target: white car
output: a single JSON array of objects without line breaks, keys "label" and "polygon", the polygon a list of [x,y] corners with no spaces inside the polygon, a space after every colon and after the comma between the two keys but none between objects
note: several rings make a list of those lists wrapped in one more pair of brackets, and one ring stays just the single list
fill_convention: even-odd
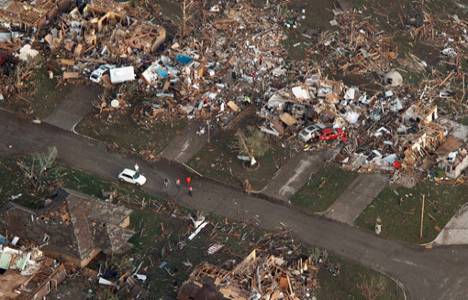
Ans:
[{"label": "white car", "polygon": [[121,181],[126,182],[140,186],[143,186],[146,182],[146,177],[145,177],[138,172],[134,170],[125,168],[118,176],[118,179]]},{"label": "white car", "polygon": [[325,125],[319,123],[317,124],[310,125],[301,130],[298,135],[299,139],[305,143],[309,142],[312,138],[317,137],[320,132],[320,131],[326,127]]},{"label": "white car", "polygon": [[105,72],[116,67],[115,65],[104,64],[104,65],[99,66],[97,69],[92,72],[89,79],[94,82],[96,83],[100,83],[101,79]]}]

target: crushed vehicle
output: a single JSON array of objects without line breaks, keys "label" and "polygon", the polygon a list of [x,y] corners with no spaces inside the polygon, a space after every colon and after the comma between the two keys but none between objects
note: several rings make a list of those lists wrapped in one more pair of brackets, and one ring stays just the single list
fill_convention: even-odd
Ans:
[{"label": "crushed vehicle", "polygon": [[97,69],[92,72],[89,78],[92,81],[96,83],[100,83],[103,75],[108,71],[116,67],[115,65],[104,64],[104,65],[99,66]]},{"label": "crushed vehicle", "polygon": [[316,124],[310,125],[306,127],[299,132],[298,137],[302,142],[306,143],[310,141],[315,138],[319,137],[320,132],[324,129],[326,128],[326,126],[322,124],[318,123]]},{"label": "crushed vehicle", "polygon": [[319,137],[320,141],[332,141],[339,140],[345,142],[347,142],[346,132],[341,128],[326,128],[321,131],[321,133]]}]

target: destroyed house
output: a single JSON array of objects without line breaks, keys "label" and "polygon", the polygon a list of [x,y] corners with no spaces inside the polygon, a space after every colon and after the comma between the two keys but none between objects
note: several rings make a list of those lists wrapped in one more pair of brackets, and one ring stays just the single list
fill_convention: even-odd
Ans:
[{"label": "destroyed house", "polygon": [[7,247],[0,247],[0,299],[19,299],[17,300],[43,299],[65,279],[66,273],[64,265],[57,262],[50,258],[43,256],[41,251],[36,248],[31,251],[24,251]]},{"label": "destroyed house", "polygon": [[445,141],[446,135],[446,128],[436,123],[427,123],[419,132],[412,134],[405,135],[402,139],[402,143],[406,149],[405,148],[404,155],[404,161],[405,167],[413,167],[417,161],[419,161],[425,157],[429,153],[435,152],[436,149]]},{"label": "destroyed house", "polygon": [[77,7],[61,17],[56,28],[52,28],[45,38],[46,42],[52,50],[61,49],[67,50],[61,54],[68,58],[79,57],[87,51],[87,59],[105,56],[107,58],[125,57],[132,58],[138,53],[152,54],[166,40],[166,31],[164,27],[152,23],[152,17],[144,9],[131,7],[127,4],[111,1],[95,0],[85,5],[82,14]]},{"label": "destroyed house", "polygon": [[64,265],[60,264],[56,265],[54,261],[49,258],[45,258],[41,263],[40,269],[36,272],[25,282],[21,286],[21,294],[15,299],[20,300],[35,300],[44,299],[52,290],[56,290],[59,284],[65,280],[66,276],[66,271]]},{"label": "destroyed house", "polygon": [[260,299],[305,299],[307,294],[311,294],[318,286],[317,276],[318,268],[312,258],[301,258],[288,261],[282,257],[271,255],[264,253],[257,253],[257,249],[253,251],[231,270],[226,270],[206,262],[201,264],[194,269],[189,278],[178,291],[177,300],[204,299],[228,299],[237,300]]},{"label": "destroyed house", "polygon": [[465,145],[463,141],[456,138],[450,135],[445,142],[437,149],[436,153],[438,156],[438,164],[439,168],[443,169],[448,177],[452,178],[456,178],[460,176],[465,169],[468,168],[468,145]]},{"label": "destroyed house", "polygon": [[71,0],[47,0],[27,1],[5,0],[0,0],[0,23],[8,26],[9,27],[17,27],[23,29],[40,29],[49,25],[51,21],[57,17],[61,13],[66,10],[71,6],[72,2]]},{"label": "destroyed house", "polygon": [[80,267],[86,266],[95,256],[101,252],[108,254],[113,253],[121,253],[130,247],[128,241],[134,232],[128,229],[130,215],[132,210],[105,202],[71,190],[60,190],[45,209],[33,211],[12,203],[8,204],[1,213],[0,226],[10,233],[41,246],[41,250],[48,256],[69,262]]},{"label": "destroyed house", "polygon": [[421,102],[419,102],[412,105],[406,110],[404,114],[404,118],[406,121],[411,120],[413,120],[417,122],[430,123],[438,119],[438,112],[437,105],[428,105]]}]

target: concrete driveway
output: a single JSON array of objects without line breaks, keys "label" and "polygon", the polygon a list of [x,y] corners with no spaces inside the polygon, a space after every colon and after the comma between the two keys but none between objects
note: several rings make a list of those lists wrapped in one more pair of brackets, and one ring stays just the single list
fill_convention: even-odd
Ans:
[{"label": "concrete driveway", "polygon": [[314,153],[304,152],[300,152],[278,170],[275,175],[262,192],[272,198],[275,198],[289,203],[290,198],[307,182],[311,175],[317,172],[332,155],[330,152],[318,152]]},{"label": "concrete driveway", "polygon": [[433,243],[436,245],[468,245],[468,204],[463,205],[454,217],[449,221],[435,239]]},{"label": "concrete driveway", "polygon": [[206,129],[206,125],[201,122],[195,121],[190,121],[186,127],[181,134],[173,137],[171,141],[161,153],[161,156],[169,160],[176,161],[180,163],[187,163],[195,154],[199,152],[208,141],[208,134],[198,135],[197,132],[202,126]]},{"label": "concrete driveway", "polygon": [[65,130],[72,131],[76,125],[81,121],[83,117],[90,113],[93,109],[91,101],[97,98],[100,93],[100,88],[96,85],[88,85],[84,86],[73,86],[68,94],[63,95],[63,99],[54,112],[43,120],[45,122]]},{"label": "concrete driveway", "polygon": [[387,184],[387,178],[379,174],[360,174],[346,189],[329,208],[324,215],[331,219],[351,225],[353,225],[355,220],[361,213],[377,196],[384,188]]}]

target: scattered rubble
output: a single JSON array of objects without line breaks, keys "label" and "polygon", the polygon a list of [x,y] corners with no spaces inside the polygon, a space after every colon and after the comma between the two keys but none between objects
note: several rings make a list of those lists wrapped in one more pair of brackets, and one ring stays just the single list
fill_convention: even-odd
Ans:
[{"label": "scattered rubble", "polygon": [[[301,258],[296,261],[286,261],[284,258],[266,254],[257,254],[257,250],[253,250],[248,256],[230,271],[224,270],[212,265],[205,263],[197,266],[190,276],[189,280],[181,287],[178,297],[179,300],[192,299],[208,286],[212,285],[218,293],[222,295],[222,299],[312,299],[312,294],[318,287],[317,273],[319,269],[312,257]],[[212,283],[206,283],[208,279]]]},{"label": "scattered rubble", "polygon": [[[190,35],[167,40],[166,28],[154,21],[147,8],[106,0],[94,0],[65,11],[62,2],[54,9],[46,2],[34,5],[42,7],[27,23],[29,27],[41,28],[42,35],[32,35],[26,30],[11,31],[2,37],[2,45],[9,45],[8,53],[16,53],[21,61],[39,54],[50,57],[60,64],[62,80],[90,80],[103,86],[108,91],[95,106],[99,109],[99,117],[106,119],[117,113],[130,114],[137,123],[146,127],[154,121],[185,117],[203,119],[222,127],[248,106],[256,105],[258,115],[264,122],[258,125],[262,132],[283,138],[299,135],[303,129],[316,123],[324,126],[311,138],[302,136],[300,140],[308,144],[307,151],[325,147],[340,147],[341,151],[337,158],[347,169],[385,172],[397,178],[400,172],[419,177],[428,171],[421,167],[422,160],[440,145],[449,134],[450,129],[438,123],[439,110],[432,117],[422,118],[414,110],[438,109],[441,99],[466,110],[465,76],[461,63],[461,57],[468,44],[467,23],[454,16],[438,27],[447,31],[435,31],[434,22],[427,13],[421,19],[410,17],[404,19],[411,35],[420,40],[430,39],[439,47],[442,63],[452,66],[449,72],[427,72],[431,66],[413,54],[403,55],[393,37],[363,17],[363,12],[350,9],[334,11],[333,27],[317,35],[307,35],[313,41],[307,51],[316,63],[304,61],[300,64],[287,61],[284,43],[288,31],[304,20],[303,12],[291,23],[291,17],[272,7],[260,9],[243,2],[211,7],[199,29]],[[373,78],[374,85],[347,85],[345,75],[343,81],[328,79],[338,73]],[[410,85],[401,67],[409,68],[410,64],[428,77],[417,85]],[[11,19],[5,19],[9,27],[17,26],[12,20],[28,19],[20,14],[13,17],[8,5],[0,11]],[[54,22],[42,22],[43,15],[56,17]],[[8,97],[13,91],[5,88],[0,92]],[[464,82],[461,89],[456,80]],[[17,81],[16,89],[21,88]]]},{"label": "scattered rubble", "polygon": [[[66,271],[64,265],[44,255],[37,247],[26,250],[10,247],[6,245],[0,245],[0,269],[1,273],[0,278],[1,283],[0,288],[0,297],[3,299],[39,299],[44,298],[50,293],[51,289],[56,289],[59,284],[66,278]],[[6,244],[6,240],[1,244]]]}]

